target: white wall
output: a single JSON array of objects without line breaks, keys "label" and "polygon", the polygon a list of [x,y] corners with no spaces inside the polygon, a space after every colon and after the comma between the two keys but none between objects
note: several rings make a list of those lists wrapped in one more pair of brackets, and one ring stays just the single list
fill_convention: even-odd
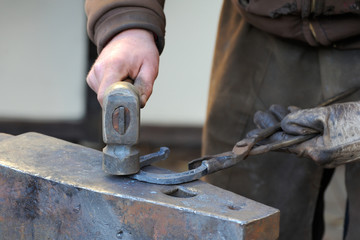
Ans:
[{"label": "white wall", "polygon": [[[33,0],[29,1],[13,0],[0,0],[0,26],[1,30],[0,48],[0,118],[16,118],[56,120],[73,120],[80,119],[85,112],[84,85],[86,74],[86,49],[85,16],[83,6],[84,1],[64,0]],[[202,125],[205,117],[209,78],[218,19],[221,6],[221,0],[183,0],[179,1],[169,0],[165,2],[165,9],[167,21],[166,46],[160,60],[160,70],[151,99],[141,114],[143,124],[170,125]]]},{"label": "white wall", "polygon": [[13,0],[0,0],[0,27],[1,31],[0,46],[0,118],[15,118],[57,120],[76,120],[82,117],[85,111],[85,103],[84,92],[85,88],[84,81],[86,73],[86,40],[85,17],[83,5],[83,1],[65,0],[58,1],[52,0],[33,0],[29,1]]},{"label": "white wall", "polygon": [[153,93],[146,107],[141,112],[142,124],[169,125],[202,125],[205,118],[207,97],[209,84],[210,72],[219,14],[221,9],[222,0],[183,0],[179,1],[169,0],[165,2],[165,12],[167,19],[166,40],[165,49],[160,59],[160,70],[159,75],[156,81]]}]

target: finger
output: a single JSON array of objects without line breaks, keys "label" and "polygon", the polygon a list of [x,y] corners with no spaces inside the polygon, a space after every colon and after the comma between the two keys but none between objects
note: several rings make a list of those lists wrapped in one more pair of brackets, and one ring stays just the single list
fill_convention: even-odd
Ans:
[{"label": "finger", "polygon": [[259,132],[262,132],[262,129],[258,128],[254,129],[248,132],[246,135],[247,138],[256,137],[254,136],[258,135]]},{"label": "finger", "polygon": [[97,81],[97,79],[94,73],[93,67],[92,67],[87,76],[86,81],[88,85],[93,91],[97,93],[99,88],[99,81]]},{"label": "finger", "polygon": [[283,124],[281,124],[282,129],[286,132],[290,134],[297,135],[306,135],[313,134],[321,132],[320,131],[307,127],[299,125],[296,123],[287,122]]},{"label": "finger", "polygon": [[317,111],[300,110],[293,113],[289,114],[282,120],[281,125],[282,129],[286,132],[290,134],[299,135],[305,135],[322,132],[323,130],[323,125],[321,119],[317,118]]},{"label": "finger", "polygon": [[289,112],[293,113],[300,110],[302,109],[296,106],[289,106],[288,109]]},{"label": "finger", "polygon": [[128,79],[128,78],[127,74],[121,72],[115,71],[107,71],[106,73],[100,81],[101,82],[98,90],[97,95],[98,100],[102,107],[102,105],[104,96],[106,91],[109,86],[116,82]]},{"label": "finger", "polygon": [[261,111],[257,111],[254,115],[254,122],[258,128],[262,128],[262,129],[274,126],[275,125],[279,122],[273,114],[270,113],[272,112],[266,111],[267,112]]},{"label": "finger", "polygon": [[97,97],[101,106],[103,100],[106,89],[112,84],[118,81],[124,80],[127,78],[128,74],[126,65],[124,65],[122,59],[107,54],[107,51],[104,50],[100,55],[93,65],[87,77],[87,82],[90,87],[97,93]]},{"label": "finger", "polygon": [[[263,145],[274,144],[279,145],[277,144],[282,144],[287,141],[295,137],[287,134],[282,131],[275,133],[269,137],[264,139],[256,144],[259,145]],[[287,151],[287,148],[278,148],[274,150],[272,151]]]},{"label": "finger", "polygon": [[283,105],[274,104],[270,106],[269,110],[277,119],[277,120],[281,121],[289,112],[286,107],[282,106]]},{"label": "finger", "polygon": [[287,134],[287,133],[283,131],[278,131],[280,132],[277,132],[270,136],[269,138],[271,141],[272,142],[279,142],[290,140],[296,137],[297,136]]},{"label": "finger", "polygon": [[141,107],[144,107],[145,105],[152,93],[153,89],[154,82],[158,74],[158,65],[155,63],[144,63],[141,67],[139,73],[135,79],[134,84],[134,85],[138,90],[140,99]]}]

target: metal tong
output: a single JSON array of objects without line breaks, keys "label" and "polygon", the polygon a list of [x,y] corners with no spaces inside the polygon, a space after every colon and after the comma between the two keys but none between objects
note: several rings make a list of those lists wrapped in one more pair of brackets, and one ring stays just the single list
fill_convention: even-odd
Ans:
[{"label": "metal tong", "polygon": [[[271,127],[264,129],[253,136],[245,138],[235,144],[235,145],[231,151],[209,156],[205,156],[191,161],[188,165],[189,170],[178,173],[167,173],[169,174],[149,172],[142,168],[150,165],[154,162],[166,159],[169,154],[169,149],[165,147],[160,148],[159,152],[140,157],[140,171],[136,174],[129,176],[130,178],[145,182],[168,185],[175,184],[179,184],[197,180],[204,176],[233,166],[245,159],[250,155],[257,155],[287,147],[306,141],[318,135],[319,134],[312,134],[301,136],[297,136],[288,140],[284,140],[264,145],[256,146],[256,144],[277,132],[281,129],[280,123]],[[326,106],[342,99],[356,92],[360,88],[356,87],[343,92],[321,103],[318,107]]]}]

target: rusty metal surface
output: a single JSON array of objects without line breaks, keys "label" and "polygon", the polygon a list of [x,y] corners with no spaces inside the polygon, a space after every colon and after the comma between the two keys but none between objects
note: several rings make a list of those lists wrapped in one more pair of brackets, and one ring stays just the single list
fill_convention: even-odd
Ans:
[{"label": "rusty metal surface", "polygon": [[101,169],[102,153],[98,151],[35,133],[28,133],[22,135],[4,138],[0,143],[0,239],[277,239],[279,229],[279,211],[275,209],[261,204],[203,182],[198,181],[176,186],[165,186],[143,183],[123,177],[106,175]]},{"label": "rusty metal surface", "polygon": [[103,150],[103,169],[106,173],[114,175],[124,175],[135,174],[140,170],[139,157],[139,152],[135,145],[137,144],[139,136],[140,120],[140,102],[138,92],[132,83],[121,81],[112,84],[106,91],[103,102],[102,119],[103,140],[107,145]]}]

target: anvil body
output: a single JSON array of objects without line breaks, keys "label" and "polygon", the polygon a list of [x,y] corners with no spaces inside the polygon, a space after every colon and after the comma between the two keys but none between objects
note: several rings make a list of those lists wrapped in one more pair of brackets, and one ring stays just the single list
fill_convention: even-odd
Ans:
[{"label": "anvil body", "polygon": [[0,135],[0,239],[149,239],[277,239],[279,231],[279,211],[275,209],[253,201],[201,181],[195,181],[187,184],[168,186],[149,184],[123,177],[116,177],[105,174],[101,168],[102,152],[36,133],[28,133],[17,136]]}]

